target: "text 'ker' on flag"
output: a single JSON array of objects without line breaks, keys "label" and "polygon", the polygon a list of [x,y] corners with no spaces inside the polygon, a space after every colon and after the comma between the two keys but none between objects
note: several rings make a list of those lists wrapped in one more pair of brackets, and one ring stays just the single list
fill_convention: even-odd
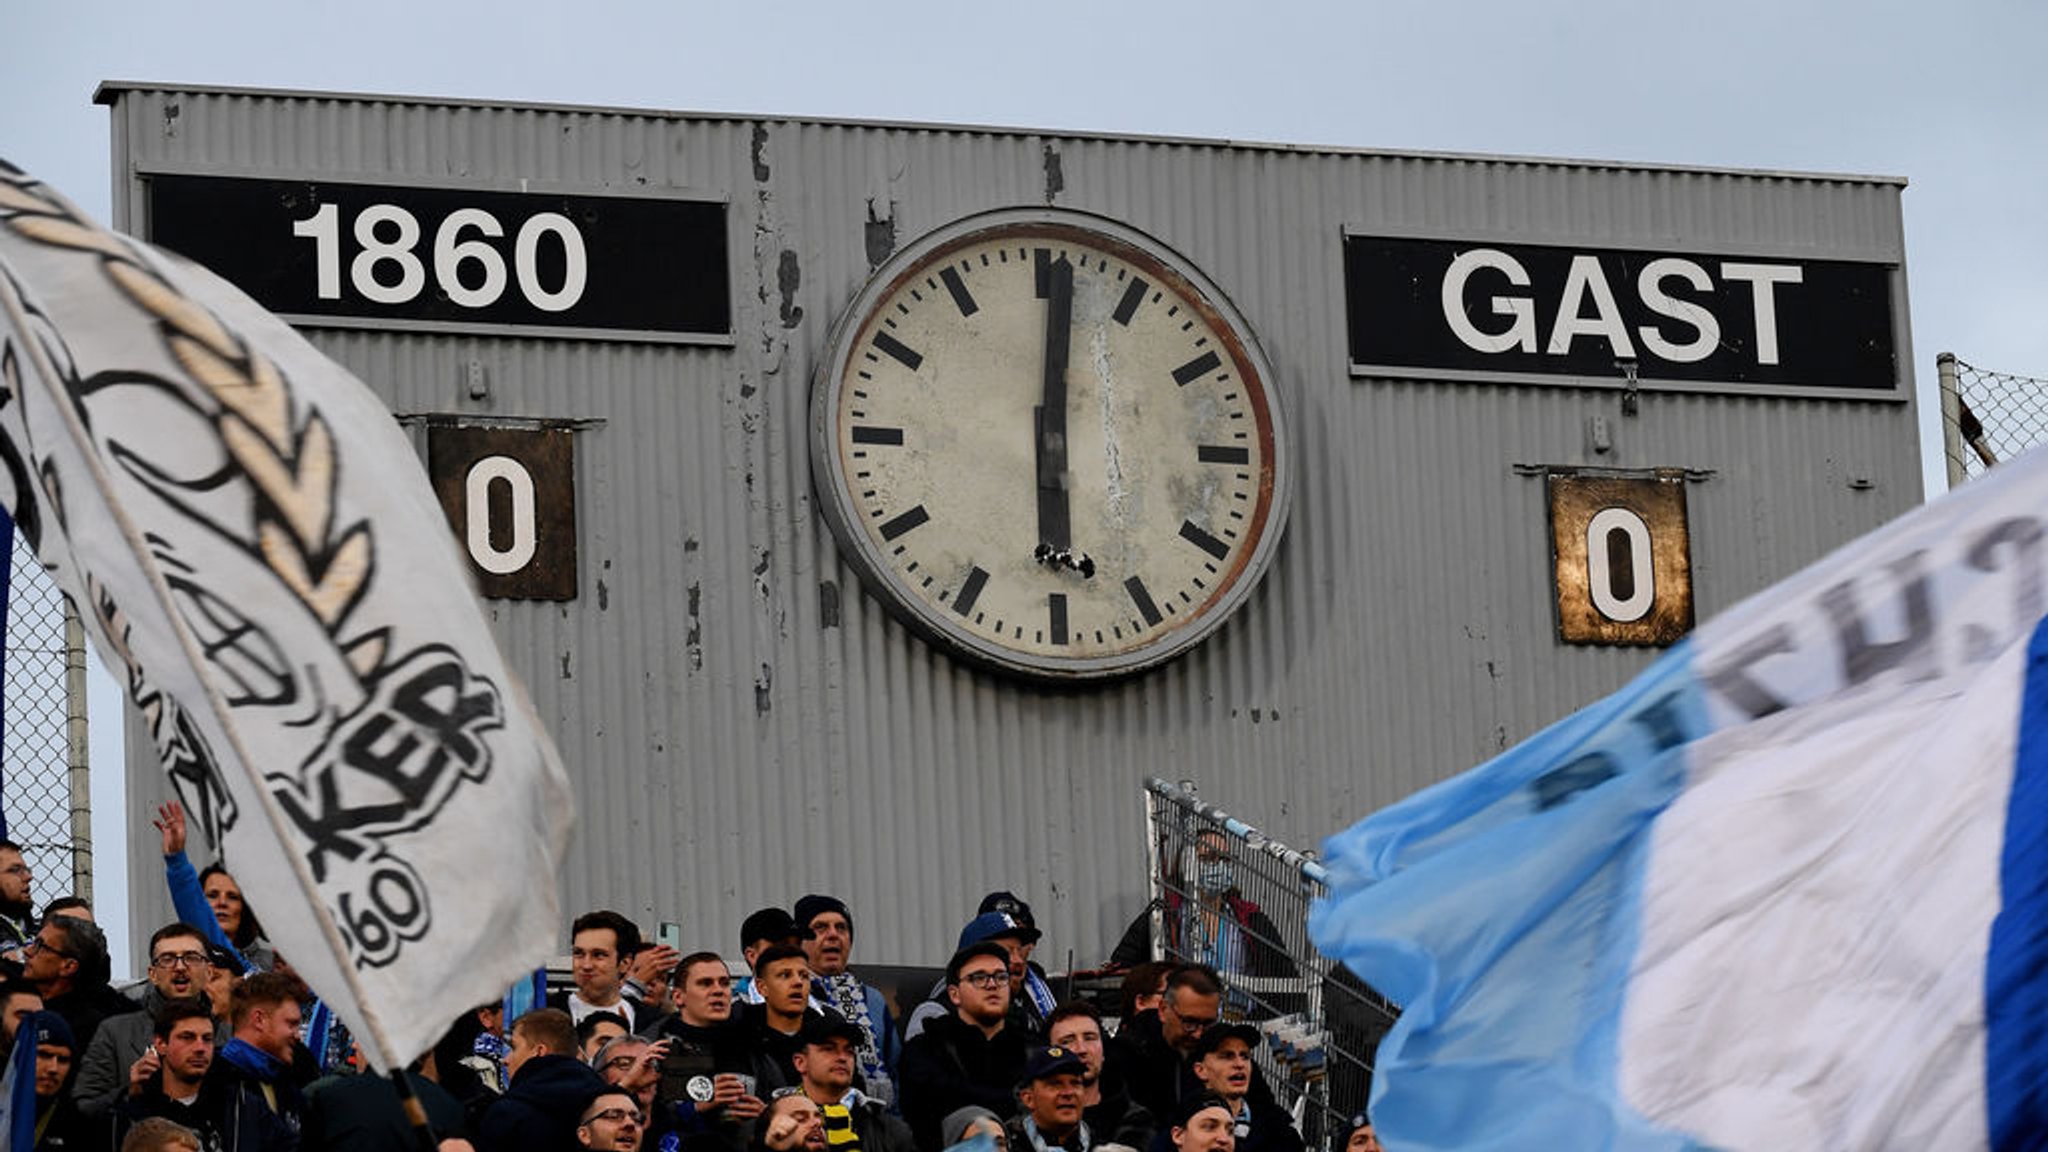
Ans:
[{"label": "text 'ker' on flag", "polygon": [[1390,1149],[1413,1150],[1881,1149],[2048,1148],[2048,629],[2043,629],[2048,453],[2033,453],[1899,519],[1708,622],[1623,689],[1477,768],[1377,813],[1327,842],[1332,894],[1311,913],[1315,943],[1405,1008],[1377,1055],[1371,1116]]},{"label": "text 'ker' on flag", "polygon": [[202,268],[97,226],[44,184],[0,163],[0,502],[82,616],[104,661],[125,681],[175,787],[233,870],[281,953],[343,1019],[378,1066],[392,1069],[428,1048],[457,1013],[490,1000],[547,956],[560,926],[556,878],[570,823],[567,783],[556,752],[496,646],[415,451],[388,410],[360,383],[241,293]]}]

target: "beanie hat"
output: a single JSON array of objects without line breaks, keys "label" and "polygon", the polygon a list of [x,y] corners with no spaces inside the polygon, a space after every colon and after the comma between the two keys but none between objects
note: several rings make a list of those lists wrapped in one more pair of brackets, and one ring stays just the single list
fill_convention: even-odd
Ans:
[{"label": "beanie hat", "polygon": [[818,915],[829,912],[836,912],[847,921],[848,933],[851,937],[853,923],[849,908],[844,902],[833,896],[812,894],[804,896],[796,901],[793,910],[794,919],[798,925],[807,929]]}]

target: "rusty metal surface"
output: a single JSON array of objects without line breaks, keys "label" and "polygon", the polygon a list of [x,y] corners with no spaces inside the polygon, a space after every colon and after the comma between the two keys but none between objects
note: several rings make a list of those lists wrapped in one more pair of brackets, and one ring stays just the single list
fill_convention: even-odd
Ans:
[{"label": "rusty metal surface", "polygon": [[1683,473],[1672,469],[1649,475],[1628,475],[1585,470],[1551,470],[1547,474],[1559,637],[1567,643],[1668,646],[1688,632],[1694,624],[1689,535]]},{"label": "rusty metal surface", "polygon": [[[686,944],[729,949],[745,912],[819,890],[847,898],[860,928],[855,962],[931,962],[945,955],[984,892],[1011,888],[1036,905],[1048,966],[1099,960],[1146,903],[1139,780],[1184,778],[1274,836],[1304,847],[1374,809],[1465,768],[1622,683],[1655,652],[1559,643],[1545,485],[1517,465],[1712,471],[1688,492],[1695,601],[1702,619],[1921,499],[1913,405],[1646,391],[1630,415],[1618,390],[1352,376],[1343,333],[1342,233],[1511,235],[1524,241],[1903,261],[1898,183],[1625,165],[1230,146],[1218,143],[167,88],[128,84],[111,90],[118,224],[143,228],[148,171],[317,172],[363,182],[685,191],[729,203],[733,344],[685,346],[334,329],[309,334],[401,413],[575,421],[581,594],[572,602],[488,600],[487,611],[569,763],[582,820],[565,876],[567,905],[683,922]],[[1136,678],[1087,689],[1032,689],[973,668],[925,642],[864,591],[815,505],[809,455],[809,386],[833,324],[876,266],[917,237],[979,211],[1046,204],[1096,213],[1145,231],[1205,272],[1245,316],[1272,362],[1296,459],[1290,524],[1256,593],[1196,650]],[[144,933],[170,914],[152,854],[137,853],[131,892]],[[143,742],[131,740],[131,804],[159,793]],[[1901,269],[1897,349],[1910,372]],[[1605,448],[1586,436],[1592,417],[1611,422]]]}]

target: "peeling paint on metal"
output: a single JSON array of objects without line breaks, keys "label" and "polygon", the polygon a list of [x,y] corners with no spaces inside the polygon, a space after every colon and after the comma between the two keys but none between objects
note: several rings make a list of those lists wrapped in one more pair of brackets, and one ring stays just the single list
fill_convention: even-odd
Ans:
[{"label": "peeling paint on metal", "polygon": [[867,216],[864,226],[864,241],[869,270],[875,270],[895,252],[897,240],[895,219],[896,203],[889,201],[887,213],[878,216],[874,199],[867,201]]},{"label": "peeling paint on metal", "polygon": [[793,249],[785,248],[780,251],[777,269],[777,289],[780,295],[780,319],[784,329],[793,329],[800,323],[805,311],[796,302],[801,283],[801,272],[797,253]]},{"label": "peeling paint on metal", "polygon": [[1055,146],[1049,143],[1043,146],[1044,199],[1047,204],[1053,204],[1065,188],[1065,181],[1062,156]]},{"label": "peeling paint on metal", "polygon": [[839,585],[834,580],[825,580],[820,582],[820,627],[829,629],[839,627],[841,614]]}]

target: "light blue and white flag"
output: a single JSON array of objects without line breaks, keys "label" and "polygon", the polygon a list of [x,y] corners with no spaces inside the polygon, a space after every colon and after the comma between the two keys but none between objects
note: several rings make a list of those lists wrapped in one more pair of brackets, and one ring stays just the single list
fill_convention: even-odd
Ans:
[{"label": "light blue and white flag", "polygon": [[1705,624],[1619,693],[1569,717],[1485,765],[1376,814],[1327,843],[1333,893],[1310,917],[1315,943],[1406,1008],[1378,1052],[1371,1110],[1378,1133],[1393,1150],[1994,1149],[2048,1148],[2048,629],[2043,629],[2048,453],[2034,453],[1896,521]]}]

